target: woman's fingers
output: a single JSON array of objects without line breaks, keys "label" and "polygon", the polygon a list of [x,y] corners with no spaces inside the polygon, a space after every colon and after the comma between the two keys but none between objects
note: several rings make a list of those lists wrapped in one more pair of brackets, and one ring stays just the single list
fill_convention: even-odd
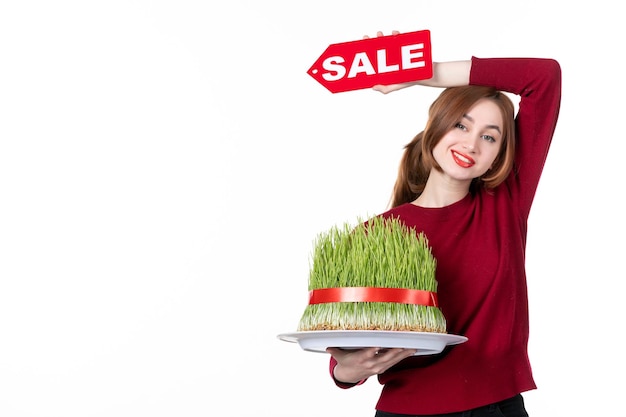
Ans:
[{"label": "woman's fingers", "polygon": [[[382,31],[377,31],[376,35],[377,37],[381,37],[385,36]],[[394,35],[398,35],[400,32],[396,30],[393,30],[391,34]],[[363,39],[367,39],[371,38],[367,35],[365,35],[364,34]]]}]

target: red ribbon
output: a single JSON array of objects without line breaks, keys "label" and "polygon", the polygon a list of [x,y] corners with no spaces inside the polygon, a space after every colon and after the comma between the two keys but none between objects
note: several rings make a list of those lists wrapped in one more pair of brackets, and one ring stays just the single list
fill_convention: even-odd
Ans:
[{"label": "red ribbon", "polygon": [[337,287],[335,288],[322,288],[309,291],[309,304],[314,304],[340,302],[388,302],[438,307],[437,293],[428,291],[415,289],[397,288],[367,287]]}]

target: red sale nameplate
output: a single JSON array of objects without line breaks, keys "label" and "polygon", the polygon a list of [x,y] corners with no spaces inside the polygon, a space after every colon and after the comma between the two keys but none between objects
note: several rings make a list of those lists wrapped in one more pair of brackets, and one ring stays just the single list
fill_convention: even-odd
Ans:
[{"label": "red sale nameplate", "polygon": [[376,85],[389,85],[432,78],[432,58],[430,38],[430,30],[419,31],[334,44],[330,45],[307,72],[312,77],[333,93],[370,88]]}]

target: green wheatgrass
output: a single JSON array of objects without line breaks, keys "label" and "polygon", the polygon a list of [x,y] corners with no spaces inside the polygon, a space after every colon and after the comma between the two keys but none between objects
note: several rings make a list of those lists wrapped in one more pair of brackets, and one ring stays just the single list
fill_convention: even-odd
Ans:
[{"label": "green wheatgrass", "polygon": [[[344,223],[318,235],[314,242],[309,275],[309,290],[343,287],[374,287],[414,289],[437,292],[437,282],[435,278],[436,261],[431,252],[426,236],[408,228],[399,219],[376,216],[365,222],[359,219],[357,227]],[[298,331],[329,330],[384,330],[446,333],[446,321],[440,309],[436,307],[411,304],[374,302],[338,302],[307,305],[298,326]]]}]

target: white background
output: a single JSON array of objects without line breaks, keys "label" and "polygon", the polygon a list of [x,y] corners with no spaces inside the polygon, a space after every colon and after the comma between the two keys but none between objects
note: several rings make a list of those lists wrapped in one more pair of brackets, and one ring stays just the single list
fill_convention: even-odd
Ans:
[{"label": "white background", "polygon": [[0,415],[9,417],[194,416],[372,416],[380,387],[374,379],[348,392],[334,387],[327,373],[327,355],[307,352],[277,339],[279,333],[294,331],[305,305],[309,256],[314,236],[333,225],[385,210],[403,146],[422,128],[428,107],[440,90],[416,87],[385,96],[370,90],[332,94],[305,73],[329,44],[353,40],[377,32],[430,30],[435,61],[502,56],[556,57],[563,69],[563,101],[558,128],[530,218],[527,259],[531,310],[530,353],[539,389],[525,395],[531,417],[605,415],[626,416],[623,405],[624,255],[624,83],[620,58],[626,33],[617,4],[606,0],[582,3],[474,1],[187,1],[14,1],[0,3]]}]

